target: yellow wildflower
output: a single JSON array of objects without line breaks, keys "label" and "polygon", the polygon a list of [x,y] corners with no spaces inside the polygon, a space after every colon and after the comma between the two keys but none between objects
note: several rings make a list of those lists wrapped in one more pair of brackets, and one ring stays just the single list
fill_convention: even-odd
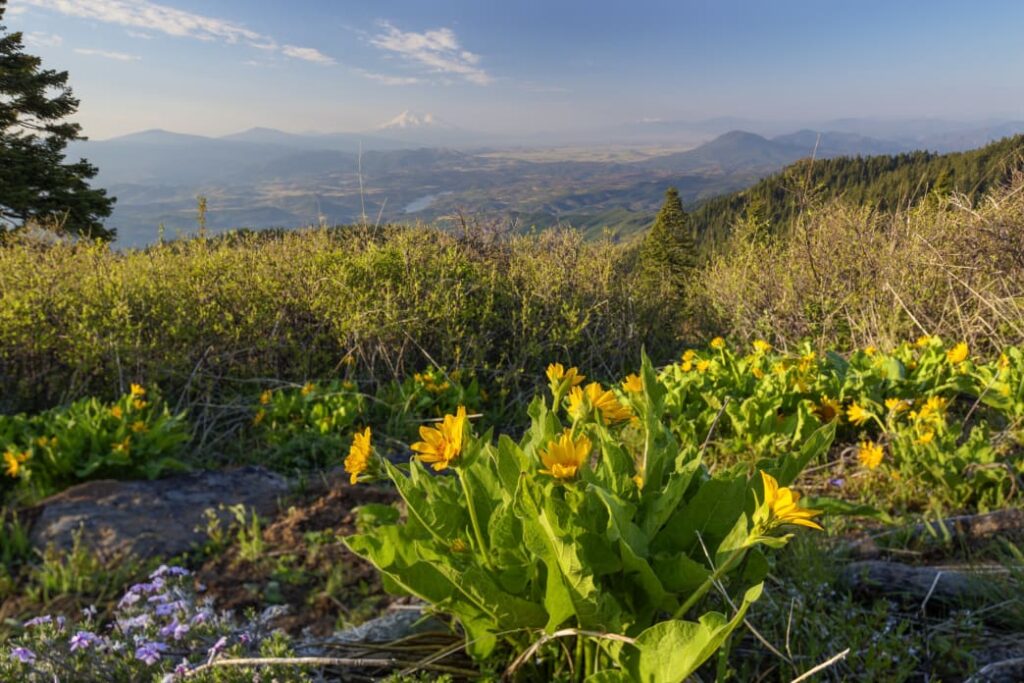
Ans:
[{"label": "yellow wildflower", "polygon": [[121,419],[123,416],[123,412],[120,406],[116,405],[109,410],[110,415],[116,419]]},{"label": "yellow wildflower", "polygon": [[450,545],[450,551],[457,553],[465,552],[468,548],[467,544],[460,538],[456,538]]},{"label": "yellow wildflower", "polygon": [[49,441],[46,436],[41,436],[36,439],[36,443],[40,448],[44,448],[48,446]]},{"label": "yellow wildflower", "polygon": [[908,409],[909,405],[907,401],[899,398],[887,398],[884,403],[888,411],[893,414],[898,414]]},{"label": "yellow wildflower", "polygon": [[915,342],[915,346],[918,348],[923,348],[929,345],[932,341],[932,337],[928,335],[921,335]]},{"label": "yellow wildflower", "polygon": [[140,411],[147,407],[148,403],[146,401],[139,399],[134,400],[132,405],[135,410]]},{"label": "yellow wildflower", "polygon": [[3,456],[6,466],[5,472],[8,476],[13,478],[17,477],[22,468],[22,464],[28,460],[31,456],[31,451],[24,451],[20,453],[10,450],[6,450]]},{"label": "yellow wildflower", "polygon": [[914,442],[918,445],[927,445],[933,442],[934,436],[934,431],[926,431],[919,436]]},{"label": "yellow wildflower", "polygon": [[824,394],[814,409],[814,413],[822,422],[829,423],[841,414],[842,408],[839,402],[825,395]]},{"label": "yellow wildflower", "polygon": [[625,391],[631,393],[641,393],[643,390],[643,385],[642,378],[638,375],[634,373],[627,376],[622,383],[622,386]]},{"label": "yellow wildflower", "polygon": [[851,423],[855,425],[860,426],[869,420],[872,416],[870,412],[855,402],[847,409],[847,416]]},{"label": "yellow wildflower", "polygon": [[689,372],[693,369],[693,365],[691,361],[689,360],[685,360],[681,366],[681,369],[685,372]]},{"label": "yellow wildflower", "polygon": [[118,453],[128,455],[130,451],[131,443],[130,437],[125,437],[122,441],[118,442],[113,445],[113,450]]},{"label": "yellow wildflower", "polygon": [[760,367],[754,366],[751,370],[751,372],[756,379],[762,379],[765,373]]},{"label": "yellow wildflower", "polygon": [[272,398],[272,391],[268,389],[260,393],[259,402],[262,405],[268,405]]},{"label": "yellow wildflower", "polygon": [[818,530],[823,530],[821,526],[811,519],[816,516],[822,511],[798,507],[800,494],[787,487],[779,487],[778,482],[775,478],[765,472],[761,471],[765,497],[764,503],[768,508],[770,514],[767,525],[771,527],[783,524],[794,524]]},{"label": "yellow wildflower", "polygon": [[459,406],[456,415],[446,415],[439,427],[421,426],[419,430],[421,441],[412,444],[411,449],[417,453],[417,458],[422,462],[431,465],[435,471],[441,471],[448,468],[452,461],[458,457],[462,451],[465,426],[467,418],[465,406]]},{"label": "yellow wildflower", "polygon": [[642,475],[638,473],[632,477],[632,480],[639,490],[643,491],[644,485],[644,479]]},{"label": "yellow wildflower", "polygon": [[691,361],[696,357],[696,352],[692,349],[687,349],[682,356],[683,361]]},{"label": "yellow wildflower", "polygon": [[307,396],[312,393],[315,389],[314,383],[306,383],[301,389],[301,394],[303,397]]},{"label": "yellow wildflower", "polygon": [[801,356],[799,365],[799,369],[803,372],[805,372],[812,368],[816,361],[816,354],[812,351]]},{"label": "yellow wildflower", "polygon": [[725,348],[726,344],[725,339],[719,336],[712,339],[710,343],[710,348],[717,350],[721,350]]},{"label": "yellow wildflower", "polygon": [[548,474],[559,479],[570,479],[576,476],[578,469],[588,460],[592,446],[591,442],[584,434],[576,439],[572,438],[571,430],[566,429],[559,438],[550,442],[545,450],[541,451],[540,456],[545,468],[540,470],[541,473]]},{"label": "yellow wildflower", "polygon": [[574,387],[569,396],[569,412],[576,419],[582,419],[586,414],[587,407],[598,410],[604,424],[627,421],[633,416],[629,408],[621,404],[611,390],[605,390],[597,381],[589,384],[584,388]]},{"label": "yellow wildflower", "polygon": [[567,371],[561,363],[552,363],[547,367],[546,374],[550,382],[555,383],[560,383],[564,380],[568,380],[568,387],[575,387],[581,384],[585,380],[585,376],[579,373],[577,367],[570,367]]},{"label": "yellow wildflower", "polygon": [[253,419],[253,425],[256,426],[260,425],[266,417],[266,413],[263,409],[258,410]]},{"label": "yellow wildflower", "polygon": [[940,396],[930,396],[927,400],[918,413],[918,417],[922,420],[927,420],[935,418],[940,418],[946,407],[946,400]]},{"label": "yellow wildflower", "polygon": [[135,433],[143,433],[148,430],[147,426],[145,422],[140,420],[134,421],[131,426],[131,430]]},{"label": "yellow wildflower", "polygon": [[362,433],[356,432],[348,454],[344,462],[344,468],[346,473],[350,474],[350,484],[357,484],[358,476],[366,471],[369,465],[371,453],[371,428],[367,426]]},{"label": "yellow wildflower", "polygon": [[753,346],[755,353],[760,354],[766,353],[772,349],[772,345],[763,340],[758,339],[753,342]]},{"label": "yellow wildflower", "polygon": [[955,365],[965,361],[969,355],[969,346],[964,342],[960,342],[951,349],[947,351],[946,357],[948,362]]},{"label": "yellow wildflower", "polygon": [[871,470],[876,469],[880,464],[884,456],[884,450],[882,446],[871,441],[863,441],[859,446],[857,452],[858,459],[861,465]]},{"label": "yellow wildflower", "polygon": [[1000,370],[1004,370],[1008,369],[1010,362],[1008,357],[1005,353],[1001,353],[998,359],[998,367]]},{"label": "yellow wildflower", "polygon": [[707,360],[701,360],[696,363],[696,368],[698,372],[703,373],[707,371],[710,367],[711,363]]},{"label": "yellow wildflower", "polygon": [[874,345],[870,345],[864,348],[864,353],[869,356],[873,356],[877,353],[878,349]]},{"label": "yellow wildflower", "polygon": [[130,393],[133,398],[140,398],[146,395],[146,391],[144,387],[140,385],[134,383],[130,385]]}]

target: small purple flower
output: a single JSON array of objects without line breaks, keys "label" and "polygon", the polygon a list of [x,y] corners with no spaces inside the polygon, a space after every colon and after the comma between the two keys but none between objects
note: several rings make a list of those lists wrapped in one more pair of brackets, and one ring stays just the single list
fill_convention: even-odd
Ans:
[{"label": "small purple flower", "polygon": [[190,626],[187,624],[179,623],[176,617],[172,622],[163,627],[159,632],[159,635],[163,637],[173,637],[174,640],[181,640],[190,630]]},{"label": "small purple flower", "polygon": [[191,618],[190,622],[192,626],[205,624],[211,616],[210,612],[204,610],[197,613]]},{"label": "small purple flower", "polygon": [[36,661],[36,657],[35,653],[28,649],[23,647],[15,647],[11,649],[10,659],[19,661],[24,664],[32,664]]},{"label": "small purple flower", "polygon": [[151,583],[141,583],[135,584],[129,588],[129,592],[138,594],[145,595],[155,592],[162,587],[155,584],[157,583],[153,582]]},{"label": "small purple flower", "polygon": [[71,651],[73,652],[79,649],[86,649],[100,641],[100,638],[94,633],[87,631],[78,631],[69,641]]},{"label": "small purple flower", "polygon": [[119,609],[123,609],[132,605],[138,602],[141,598],[140,594],[130,591],[129,591],[121,599],[118,604]]},{"label": "small purple flower", "polygon": [[211,660],[214,658],[222,651],[226,648],[228,641],[227,636],[222,636],[208,651],[208,656]]},{"label": "small purple flower", "polygon": [[148,665],[152,665],[158,661],[162,655],[161,653],[167,649],[166,644],[156,641],[149,641],[137,646],[135,653],[135,658],[142,661]]},{"label": "small purple flower", "polygon": [[93,619],[97,616],[98,611],[95,605],[91,605],[83,609],[83,615],[88,619]]},{"label": "small purple flower", "polygon": [[185,612],[188,607],[188,603],[183,600],[175,600],[177,601],[168,602],[164,604],[160,604],[154,609],[156,616],[167,616],[177,612]]},{"label": "small purple flower", "polygon": [[26,628],[29,628],[40,625],[48,624],[52,622],[52,617],[49,615],[43,615],[31,619],[25,622],[23,626]]},{"label": "small purple flower", "polygon": [[127,619],[119,620],[118,624],[122,631],[126,633],[136,629],[147,627],[151,622],[151,616],[148,614],[141,614],[137,616]]},{"label": "small purple flower", "polygon": [[185,568],[174,566],[160,565],[150,576],[151,580],[165,576],[189,576],[190,572]]},{"label": "small purple flower", "polygon": [[239,636],[240,643],[244,645],[248,645],[252,640],[251,636],[248,633],[244,632]]},{"label": "small purple flower", "polygon": [[834,478],[829,480],[829,485],[836,487],[842,487],[845,483],[845,478]]},{"label": "small purple flower", "polygon": [[63,630],[65,625],[65,621],[66,621],[64,616],[57,616],[56,618],[56,622],[58,630]]}]

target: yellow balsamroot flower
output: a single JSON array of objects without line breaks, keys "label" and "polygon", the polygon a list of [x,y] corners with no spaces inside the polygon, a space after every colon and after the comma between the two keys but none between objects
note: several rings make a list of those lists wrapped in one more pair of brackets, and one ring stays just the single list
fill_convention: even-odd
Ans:
[{"label": "yellow balsamroot flower", "polygon": [[921,434],[914,442],[918,445],[927,445],[933,442],[934,438],[934,431],[928,431]]},{"label": "yellow balsamroot flower", "polygon": [[266,413],[263,409],[258,410],[253,419],[253,425],[256,426],[260,425],[266,417]]},{"label": "yellow balsamroot flower", "polygon": [[905,400],[897,398],[886,398],[884,404],[889,412],[895,415],[905,411],[909,408],[909,403]]},{"label": "yellow balsamroot flower", "polygon": [[312,393],[315,389],[314,384],[310,383],[306,383],[301,389],[300,393],[303,397],[307,396]]},{"label": "yellow balsamroot flower", "polygon": [[611,390],[605,390],[597,381],[589,384],[584,388],[574,387],[569,395],[569,412],[576,420],[585,417],[588,406],[598,411],[604,424],[628,421],[632,416],[631,410],[627,407],[622,405]]},{"label": "yellow balsamroot flower", "polygon": [[10,450],[4,452],[3,458],[6,466],[5,472],[9,477],[13,478],[17,477],[22,468],[23,463],[27,461],[31,456],[31,451],[24,451],[20,453]]},{"label": "yellow balsamroot flower", "polygon": [[998,368],[1001,370],[1005,370],[1009,368],[1010,362],[1008,357],[1005,353],[1001,353],[998,359]]},{"label": "yellow balsamroot flower", "polygon": [[840,415],[842,411],[841,405],[838,401],[831,398],[824,394],[820,399],[820,401],[815,407],[813,412],[819,419],[826,423],[830,422]]},{"label": "yellow balsamroot flower", "polygon": [[933,396],[928,398],[916,416],[923,420],[928,420],[941,417],[946,407],[947,403],[945,399],[940,396]]},{"label": "yellow balsamroot flower", "polygon": [[711,349],[720,350],[725,349],[726,343],[723,337],[716,337],[711,340],[710,345]]},{"label": "yellow balsamroot flower", "polygon": [[818,530],[824,529],[811,518],[821,514],[820,510],[801,508],[798,504],[801,495],[787,487],[779,487],[778,481],[772,476],[761,470],[765,499],[764,503],[768,507],[770,515],[768,522],[768,528],[784,524],[798,525]]},{"label": "yellow balsamroot flower", "polygon": [[643,389],[642,377],[634,373],[629,375],[628,375],[622,383],[623,390],[629,393],[642,393]]},{"label": "yellow balsamroot flower", "polygon": [[541,451],[540,456],[545,468],[540,470],[542,474],[547,474],[559,479],[570,479],[575,477],[578,470],[588,459],[592,448],[592,443],[584,434],[576,439],[572,438],[571,430],[566,429],[557,440],[552,440],[545,449]]},{"label": "yellow balsamroot flower", "polygon": [[113,447],[114,452],[124,454],[126,455],[130,453],[131,442],[130,437],[126,437],[121,441],[114,444]]},{"label": "yellow balsamroot flower", "polygon": [[813,351],[801,356],[799,364],[799,368],[801,372],[805,372],[812,368],[815,363],[817,358],[815,353]]},{"label": "yellow balsamroot flower", "polygon": [[146,395],[146,391],[144,387],[140,385],[136,384],[130,384],[130,393],[132,397],[137,398],[142,397]]},{"label": "yellow balsamroot flower", "polygon": [[272,391],[268,389],[264,391],[260,394],[259,401],[260,405],[268,405],[272,398]]},{"label": "yellow balsamroot flower", "polygon": [[696,352],[692,349],[687,349],[682,356],[683,361],[691,361],[696,357]]},{"label": "yellow balsamroot flower", "polygon": [[878,351],[877,347],[873,346],[874,345],[870,345],[864,348],[864,353],[869,356],[874,356]]},{"label": "yellow balsamroot flower", "polygon": [[772,345],[763,340],[758,339],[754,341],[752,345],[754,350],[758,354],[762,354],[766,353],[772,349]]},{"label": "yellow balsamroot flower", "polygon": [[684,372],[690,372],[693,368],[693,364],[691,360],[687,360],[682,363],[681,368]]},{"label": "yellow balsamroot flower", "polygon": [[369,465],[371,454],[371,428],[367,427],[362,433],[356,432],[348,454],[344,462],[344,471],[350,475],[350,484],[357,484],[358,476],[366,471]]},{"label": "yellow balsamroot flower", "polygon": [[921,335],[915,342],[915,346],[918,348],[923,348],[931,344],[932,338],[930,335]]},{"label": "yellow balsamroot flower", "polygon": [[456,459],[462,451],[464,434],[467,417],[465,406],[459,406],[456,415],[446,415],[439,427],[421,426],[419,430],[421,441],[412,444],[411,448],[421,462],[431,465],[435,471],[441,471],[448,468],[452,461]]},{"label": "yellow balsamroot flower", "polygon": [[757,379],[762,379],[765,375],[764,371],[760,367],[754,366],[751,370],[752,375]]},{"label": "yellow balsamroot flower", "polygon": [[639,490],[643,491],[644,485],[644,479],[642,475],[638,473],[632,477],[632,480]]},{"label": "yellow balsamroot flower", "polygon": [[570,367],[567,371],[561,363],[552,363],[547,367],[546,374],[550,382],[555,383],[560,383],[564,380],[568,380],[568,386],[575,387],[579,385],[585,380],[585,376],[579,373],[577,367]]},{"label": "yellow balsamroot flower", "polygon": [[121,419],[123,416],[123,412],[120,406],[115,405],[109,411],[110,415],[116,419]]},{"label": "yellow balsamroot flower", "polygon": [[143,433],[148,430],[147,426],[145,422],[140,420],[136,420],[138,421],[133,422],[130,428],[135,433]]},{"label": "yellow balsamroot flower", "polygon": [[134,410],[138,410],[140,411],[147,407],[148,403],[145,400],[138,399],[134,400],[132,405]]},{"label": "yellow balsamroot flower", "polygon": [[857,426],[861,426],[871,418],[872,414],[867,410],[855,402],[847,409],[847,417],[851,423]]},{"label": "yellow balsamroot flower", "polygon": [[969,355],[969,346],[964,342],[960,342],[947,351],[946,357],[948,362],[955,365],[965,361]]},{"label": "yellow balsamroot flower", "polygon": [[698,372],[703,373],[707,371],[710,367],[711,363],[707,360],[701,360],[696,363],[696,368]]},{"label": "yellow balsamroot flower", "polygon": [[858,460],[861,465],[871,470],[876,469],[881,463],[884,456],[884,450],[881,445],[870,441],[862,441],[858,448],[857,453]]}]

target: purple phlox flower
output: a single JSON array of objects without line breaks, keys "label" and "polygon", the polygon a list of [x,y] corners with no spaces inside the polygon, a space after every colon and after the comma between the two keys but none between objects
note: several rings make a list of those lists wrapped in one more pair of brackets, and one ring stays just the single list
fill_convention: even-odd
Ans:
[{"label": "purple phlox flower", "polygon": [[15,647],[11,649],[10,659],[19,661],[24,664],[32,664],[36,661],[36,657],[35,653],[28,649],[23,647]]},{"label": "purple phlox flower", "polygon": [[184,659],[174,668],[174,674],[179,675],[183,675],[189,671],[190,667],[188,660]]},{"label": "purple phlox flower", "polygon": [[158,641],[147,641],[137,647],[135,653],[135,658],[146,663],[148,665],[152,665],[158,661],[162,655],[161,653],[167,649],[166,645]]},{"label": "purple phlox flower", "polygon": [[138,628],[144,628],[151,623],[151,616],[148,614],[140,614],[138,616],[118,621],[118,624],[122,630],[127,633]]},{"label": "purple phlox flower", "polygon": [[50,615],[43,615],[31,619],[25,622],[23,625],[25,628],[29,628],[40,625],[47,624],[51,623],[53,619]]},{"label": "purple phlox flower", "polygon": [[64,616],[57,616],[56,619],[57,628],[60,630],[63,630],[65,625],[66,620]]},{"label": "purple phlox flower", "polygon": [[165,576],[189,576],[190,572],[186,569],[181,567],[176,566],[160,565],[150,576],[151,579],[156,579]]},{"label": "purple phlox flower", "polygon": [[84,649],[99,642],[100,638],[94,633],[87,631],[78,631],[69,641],[71,652],[75,651],[79,649]]},{"label": "purple phlox flower", "polygon": [[253,640],[249,633],[243,632],[239,637],[240,644],[247,645]]},{"label": "purple phlox flower", "polygon": [[137,593],[129,591],[122,597],[118,604],[119,609],[123,609],[136,603],[141,599],[141,596]]},{"label": "purple phlox flower", "polygon": [[184,600],[175,600],[177,601],[168,602],[158,605],[154,611],[157,616],[166,616],[178,612],[185,612],[188,607],[188,603]]},{"label": "purple phlox flower", "polygon": [[845,483],[845,478],[834,478],[829,480],[829,485],[836,487],[842,487]]},{"label": "purple phlox flower", "polygon": [[190,627],[188,624],[180,623],[176,618],[171,622],[159,630],[159,635],[163,637],[173,637],[174,640],[180,640],[189,633]]},{"label": "purple phlox flower", "polygon": [[83,615],[88,619],[94,619],[98,612],[98,610],[95,605],[91,605],[83,609]]},{"label": "purple phlox flower", "polygon": [[158,593],[150,596],[147,601],[152,604],[160,604],[169,602],[171,599],[171,595],[164,593]]},{"label": "purple phlox flower", "polygon": [[192,626],[204,624],[212,617],[212,613],[208,609],[204,609],[191,617],[190,622]]},{"label": "purple phlox flower", "polygon": [[208,650],[208,656],[211,661],[222,651],[226,648],[228,641],[227,636],[223,636],[217,640],[213,646]]},{"label": "purple phlox flower", "polygon": [[154,582],[145,582],[132,585],[129,589],[129,593],[136,593],[142,595],[150,594],[162,588]]}]

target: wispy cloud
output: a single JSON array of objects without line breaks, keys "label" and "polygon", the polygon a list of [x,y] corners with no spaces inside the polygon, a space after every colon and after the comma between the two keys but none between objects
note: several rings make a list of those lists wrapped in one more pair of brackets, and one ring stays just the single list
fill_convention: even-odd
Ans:
[{"label": "wispy cloud", "polygon": [[301,47],[289,45],[285,45],[281,49],[282,54],[289,57],[323,65],[331,65],[335,64],[335,60],[314,48]]},{"label": "wispy cloud", "polygon": [[12,8],[31,6],[56,11],[66,15],[179,37],[208,41],[218,41],[230,44],[245,44],[256,48],[280,52],[288,57],[321,64],[333,64],[334,60],[315,49],[288,45],[281,46],[273,38],[249,29],[239,23],[187,11],[145,0],[12,0]]},{"label": "wispy cloud", "polygon": [[402,31],[389,22],[381,22],[382,31],[370,39],[371,44],[379,48],[400,56],[414,64],[426,68],[429,72],[459,77],[473,84],[486,85],[492,82],[493,78],[479,65],[480,59],[479,55],[463,49],[459,43],[454,32],[448,28],[440,28],[419,33]]},{"label": "wispy cloud", "polygon": [[409,76],[400,76],[384,74],[369,71],[362,69],[354,69],[355,72],[368,79],[390,86],[401,86],[419,84],[425,82],[421,78]]},{"label": "wispy cloud", "polygon": [[57,47],[63,44],[63,39],[60,35],[42,32],[29,32],[24,34],[24,41],[27,46],[32,47]]},{"label": "wispy cloud", "polygon": [[141,56],[120,52],[87,48],[75,48],[74,52],[81,55],[90,56],[94,56],[119,61],[123,61],[127,62],[140,60]]}]

